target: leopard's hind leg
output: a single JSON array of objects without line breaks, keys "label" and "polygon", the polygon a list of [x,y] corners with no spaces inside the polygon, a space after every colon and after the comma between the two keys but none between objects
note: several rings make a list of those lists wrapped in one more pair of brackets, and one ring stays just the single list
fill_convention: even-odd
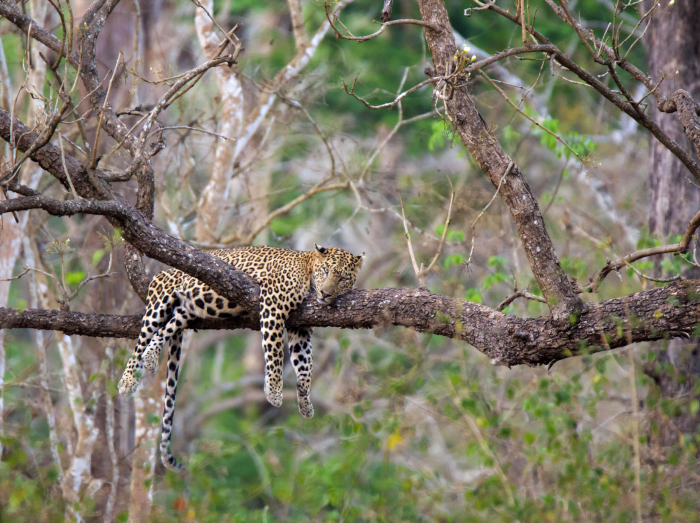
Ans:
[{"label": "leopard's hind leg", "polygon": [[310,399],[310,388],[313,365],[311,338],[312,330],[308,328],[287,328],[288,338],[289,354],[297,376],[297,393],[299,409],[300,413],[306,418],[311,418],[314,414],[314,409]]},{"label": "leopard's hind leg", "polygon": [[120,394],[133,393],[137,391],[144,368],[143,355],[155,337],[162,344],[161,331],[172,315],[174,306],[178,297],[174,293],[158,296],[154,289],[157,284],[162,284],[157,275],[153,281],[149,290],[149,302],[142,320],[142,327],[137,344],[128,362],[118,386]]}]

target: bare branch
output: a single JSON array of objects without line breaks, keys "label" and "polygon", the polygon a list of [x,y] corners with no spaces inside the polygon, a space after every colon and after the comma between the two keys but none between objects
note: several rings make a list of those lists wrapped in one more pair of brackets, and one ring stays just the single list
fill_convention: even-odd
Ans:
[{"label": "bare branch", "polygon": [[406,221],[404,208],[402,200],[400,193],[398,193],[401,206],[403,224],[408,248],[411,262],[415,273],[419,280],[419,288],[426,289],[424,281],[420,276],[420,271],[417,264],[409,233],[408,228]]},{"label": "bare branch", "polygon": [[452,206],[454,201],[455,193],[453,188],[451,193],[449,205],[445,224],[443,232],[441,236],[437,250],[429,265],[426,268],[422,263],[419,270],[413,249],[403,204],[400,193],[399,196],[402,214],[402,219],[409,252],[414,271],[418,279],[420,289],[427,289],[425,281],[426,276],[430,273],[441,254],[443,250],[451,219]]},{"label": "bare branch", "polygon": [[[584,307],[571,282],[562,268],[535,198],[520,169],[513,165],[499,192],[505,199],[515,223],[532,271],[547,301],[554,318],[568,320],[572,316],[576,317]],[[463,75],[456,79],[444,100],[447,115],[464,145],[494,186],[499,187],[504,173],[512,161],[486,124],[469,94],[466,77]],[[454,60],[457,52],[447,12],[443,2],[436,0],[420,0],[419,5],[423,19],[439,27],[440,32],[426,27],[425,34],[436,71],[427,71],[429,76],[448,76],[454,69],[459,70],[459,64]]]},{"label": "bare branch", "polygon": [[524,298],[530,300],[541,302],[546,304],[546,301],[543,297],[533,294],[526,290],[522,290],[515,292],[502,301],[497,307],[498,312],[502,311],[509,305],[518,298]]},{"label": "bare branch", "polygon": [[[652,256],[663,254],[680,254],[685,252],[688,248],[697,228],[700,227],[700,210],[691,220],[685,233],[680,242],[672,244],[639,250],[628,255],[613,262],[609,262],[602,268],[598,272],[592,279],[591,283],[583,289],[586,292],[597,292],[598,287],[608,274],[618,271],[625,266],[629,266],[642,276],[653,281],[659,281],[641,274],[635,267],[631,265],[635,261]],[[664,281],[675,281],[676,277],[671,280],[661,280]]]},{"label": "bare branch", "polygon": [[476,231],[476,226],[481,218],[495,200],[499,193],[504,182],[511,171],[514,165],[511,160],[506,170],[502,176],[496,191],[493,196],[489,202],[479,214],[476,218],[472,224],[471,229],[471,246],[469,255],[467,260],[464,264],[468,265],[471,263],[475,245]]},{"label": "bare branch", "polygon": [[[682,147],[666,133],[645,112],[639,112],[635,105],[610,89],[596,77],[581,67],[562,51],[558,50],[552,54],[557,62],[575,74],[584,82],[591,86],[626,114],[643,126],[680,160],[688,169],[695,178],[700,182],[700,164]],[[568,24],[572,21],[583,38],[594,43],[597,48],[603,50],[620,67],[629,73],[638,81],[642,83],[652,92],[657,99],[657,106],[661,112],[676,112],[677,108],[674,100],[663,97],[658,91],[658,84],[627,60],[617,58],[613,49],[596,37],[591,32],[584,29],[574,20],[567,16],[563,9],[556,5],[550,0],[550,7],[555,10],[558,16]],[[521,22],[519,18],[489,1],[484,7],[491,10],[508,19],[519,26]],[[550,40],[529,25],[526,30],[541,44],[551,44]],[[700,104],[695,104],[694,111],[700,115]],[[598,59],[601,64],[608,64],[604,59]]]},{"label": "bare branch", "polygon": [[101,110],[96,132],[94,144],[92,150],[92,158],[90,164],[90,169],[95,169],[97,162],[97,157],[96,157],[101,127],[109,96],[112,88],[113,82],[117,72],[122,55],[121,51],[120,51],[111,77]]},{"label": "bare branch", "polygon": [[[338,39],[352,40],[361,43],[377,37],[383,33],[388,26],[395,25],[417,25],[425,27],[429,27],[435,30],[438,30],[437,26],[422,20],[404,19],[390,21],[386,21],[380,24],[380,29],[374,33],[364,36],[354,36],[337,17],[336,12],[332,12],[329,4],[325,5],[326,17],[331,27],[334,31]],[[337,21],[345,30],[347,35],[343,34],[335,25],[333,20]]]},{"label": "bare branch", "polygon": [[479,71],[480,76],[484,78],[498,93],[507,103],[521,115],[540,129],[553,137],[569,150],[572,154],[576,156],[582,164],[587,163],[587,159],[582,157],[557,134],[548,129],[529,116],[515,104],[499,86],[487,75],[483,71]]}]

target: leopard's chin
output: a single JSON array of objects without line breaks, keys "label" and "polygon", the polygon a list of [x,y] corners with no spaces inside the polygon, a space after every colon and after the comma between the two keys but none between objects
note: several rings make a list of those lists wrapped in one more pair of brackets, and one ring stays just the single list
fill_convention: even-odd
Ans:
[{"label": "leopard's chin", "polygon": [[317,296],[317,303],[324,304],[331,304],[333,300],[332,298],[322,298]]}]

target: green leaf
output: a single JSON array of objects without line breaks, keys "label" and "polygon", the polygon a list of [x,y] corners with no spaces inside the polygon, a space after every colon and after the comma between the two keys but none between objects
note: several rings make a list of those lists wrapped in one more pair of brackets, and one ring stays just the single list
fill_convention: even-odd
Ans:
[{"label": "green leaf", "polygon": [[498,256],[490,256],[487,263],[489,267],[493,267],[496,271],[501,272],[507,272],[506,268],[507,260],[506,258]]},{"label": "green leaf", "polygon": [[432,133],[428,141],[428,150],[433,151],[437,148],[442,148],[445,144],[445,135],[448,133],[445,121],[436,121],[431,124]]},{"label": "green leaf", "polygon": [[79,270],[80,271],[68,272],[66,275],[66,282],[72,286],[76,286],[80,284],[84,280],[86,275],[85,271]]},{"label": "green leaf", "polygon": [[458,266],[462,264],[465,260],[465,257],[461,254],[454,254],[449,256],[445,259],[444,264],[445,268],[448,268],[454,266]]},{"label": "green leaf", "polygon": [[475,289],[471,288],[473,289],[468,289],[466,295],[465,299],[470,302],[477,303],[482,303],[483,301],[482,295],[478,289]]},{"label": "green leaf", "polygon": [[93,266],[97,266],[100,261],[101,261],[105,254],[105,251],[102,249],[98,249],[100,250],[95,251],[92,256],[92,264]]}]

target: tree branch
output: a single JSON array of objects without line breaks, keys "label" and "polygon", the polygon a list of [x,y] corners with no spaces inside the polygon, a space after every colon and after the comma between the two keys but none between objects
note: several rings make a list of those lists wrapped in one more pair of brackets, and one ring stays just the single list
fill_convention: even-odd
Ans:
[{"label": "tree branch", "polygon": [[[310,295],[289,317],[287,325],[291,327],[333,327],[351,329],[366,329],[394,325],[466,341],[490,358],[494,365],[541,365],[583,354],[613,349],[633,343],[688,335],[700,321],[700,280],[686,280],[679,282],[591,305],[573,326],[544,317],[525,319],[503,314],[486,306],[413,288],[354,290],[340,297],[330,305],[320,304]],[[61,330],[66,333],[89,336],[136,338],[140,332],[141,316],[113,316],[29,309],[20,311],[0,307],[0,328],[26,328]],[[260,329],[256,313],[229,320],[197,320],[190,327],[212,329]],[[623,318],[634,317],[629,334],[620,328]]]},{"label": "tree branch", "polygon": [[641,259],[656,255],[676,253],[677,254],[685,252],[688,248],[695,232],[700,225],[700,212],[699,210],[691,220],[685,233],[680,242],[673,244],[638,250],[628,255],[613,262],[609,261],[592,279],[591,283],[583,289],[587,292],[597,292],[598,287],[605,277],[612,272],[616,272],[625,266],[629,265],[633,268],[630,264]]},{"label": "tree branch", "polygon": [[[584,307],[574,287],[561,267],[550,237],[546,229],[537,201],[517,165],[513,164],[509,175],[499,190],[510,210],[534,275],[555,319],[568,319],[572,315],[577,315]],[[484,120],[476,108],[468,92],[466,73],[453,80],[450,96],[445,98],[446,113],[464,144],[494,186],[499,187],[502,177],[512,161],[488,128]],[[455,59],[456,47],[447,12],[443,0],[423,0],[419,2],[422,19],[438,30],[426,26],[425,33],[436,71],[425,71],[430,76],[449,76],[456,67]]]},{"label": "tree branch", "polygon": [[[644,127],[680,160],[687,168],[699,183],[700,181],[700,164],[679,144],[660,128],[658,124],[643,111],[639,111],[637,105],[625,99],[609,88],[595,76],[581,67],[562,51],[558,49],[551,54],[558,63],[574,73],[584,82],[592,87],[622,111]],[[561,19],[575,29],[583,41],[587,44],[586,40],[592,42],[597,49],[604,52],[611,58],[607,59],[597,58],[600,64],[615,63],[630,74],[638,81],[645,85],[656,98],[659,111],[674,113],[677,109],[675,100],[663,97],[657,90],[659,84],[655,84],[652,79],[624,58],[617,58],[613,49],[608,46],[591,32],[584,29],[574,19],[567,16],[563,9],[555,4],[551,0],[547,2]],[[518,17],[503,9],[492,2],[487,2],[484,7],[508,19],[516,25],[520,25],[521,21]],[[551,44],[550,40],[531,26],[527,25],[526,30],[541,44]],[[700,104],[695,104],[694,109],[696,114],[700,114]]]}]

